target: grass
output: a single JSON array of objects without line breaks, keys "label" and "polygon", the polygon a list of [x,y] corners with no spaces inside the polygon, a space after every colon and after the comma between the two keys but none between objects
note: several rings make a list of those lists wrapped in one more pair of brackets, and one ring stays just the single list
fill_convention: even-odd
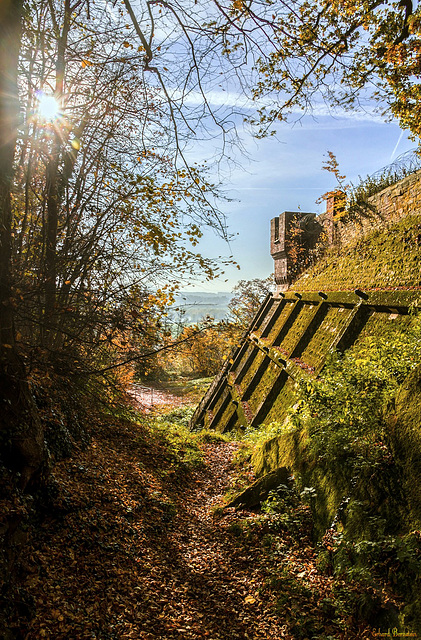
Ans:
[{"label": "grass", "polygon": [[165,390],[177,396],[181,396],[188,402],[195,403],[199,402],[214,378],[210,377],[208,378],[190,379],[184,378],[180,378],[176,380],[166,381],[158,381],[157,384],[160,388]]}]

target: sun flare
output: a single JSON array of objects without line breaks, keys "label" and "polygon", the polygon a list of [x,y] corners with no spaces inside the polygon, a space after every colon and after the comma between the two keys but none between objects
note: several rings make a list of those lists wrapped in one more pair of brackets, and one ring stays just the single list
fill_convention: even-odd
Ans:
[{"label": "sun flare", "polygon": [[41,118],[47,121],[52,121],[56,120],[59,116],[60,112],[60,107],[58,101],[51,95],[40,93],[38,97],[38,103],[37,112]]}]

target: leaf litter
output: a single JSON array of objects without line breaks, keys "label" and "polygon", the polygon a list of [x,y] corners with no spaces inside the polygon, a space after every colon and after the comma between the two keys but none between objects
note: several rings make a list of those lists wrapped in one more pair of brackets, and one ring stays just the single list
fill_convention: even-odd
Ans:
[{"label": "leaf litter", "polygon": [[187,639],[262,639],[328,638],[343,639],[374,637],[370,628],[338,614],[332,615],[334,579],[317,569],[315,549],[310,540],[308,523],[305,518],[299,535],[294,537],[287,530],[268,536],[268,519],[253,511],[225,509],[222,517],[215,517],[215,507],[222,504],[224,493],[235,485],[238,472],[232,461],[241,444],[236,442],[214,442],[202,444],[204,464],[191,469],[176,467],[167,446],[142,423],[102,417],[92,427],[92,443],[86,450],[76,450],[72,457],[55,464],[50,503],[41,521],[32,527],[19,568],[24,579],[20,589],[21,598],[27,605],[23,614],[17,608],[10,627],[15,637],[33,640],[44,638],[59,640],[141,640],[183,638]]}]

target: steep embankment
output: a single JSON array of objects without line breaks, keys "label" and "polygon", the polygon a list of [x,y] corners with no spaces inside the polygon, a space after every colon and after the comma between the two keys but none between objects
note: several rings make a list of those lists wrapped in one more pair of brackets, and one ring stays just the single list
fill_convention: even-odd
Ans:
[{"label": "steep embankment", "polygon": [[[421,633],[421,536],[421,500],[418,480],[421,457],[421,428],[419,410],[421,402],[420,335],[419,309],[421,301],[413,296],[408,320],[393,324],[397,316],[390,301],[383,305],[388,322],[363,323],[343,358],[324,367],[316,379],[301,380],[289,405],[289,416],[284,423],[285,411],[280,418],[278,435],[266,441],[252,459],[256,474],[262,474],[285,465],[296,476],[299,488],[309,496],[315,524],[315,536],[322,541],[320,563],[325,556],[336,572],[346,575],[360,575],[368,584],[372,576],[380,576],[394,584],[402,597],[399,626],[403,634],[407,625]],[[303,294],[310,292],[353,291],[411,291],[421,289],[421,215],[408,215],[351,237],[346,244],[329,249],[321,260],[292,286],[292,291]],[[378,294],[372,294],[365,296],[368,305]]]},{"label": "steep embankment", "polygon": [[346,245],[329,249],[324,257],[317,262],[314,267],[299,278],[291,288],[295,291],[302,292],[325,291],[349,291],[358,287],[364,290],[393,290],[421,288],[421,215],[408,215],[400,220],[369,231],[366,235],[356,238]]}]

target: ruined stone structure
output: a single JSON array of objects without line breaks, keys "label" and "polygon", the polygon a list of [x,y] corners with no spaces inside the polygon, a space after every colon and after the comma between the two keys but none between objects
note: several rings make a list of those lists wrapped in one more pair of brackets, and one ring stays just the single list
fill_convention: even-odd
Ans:
[{"label": "ruined stone structure", "polygon": [[411,303],[419,297],[419,292],[375,292],[368,294],[359,290],[352,292],[295,294],[291,293],[268,296],[240,344],[227,361],[198,407],[192,419],[192,428],[210,428],[222,432],[283,420],[294,396],[295,382],[303,377],[317,375],[323,367],[327,354],[335,350],[344,351],[357,341],[361,332],[376,334],[393,325],[403,327],[412,320],[409,311]]},{"label": "ruined stone structure", "polygon": [[274,275],[278,292],[286,291],[297,274],[302,268],[310,251],[314,249],[322,231],[322,227],[316,218],[316,213],[292,212],[286,211],[271,220],[271,232],[270,249],[274,262]]},{"label": "ruined stone structure", "polygon": [[340,191],[334,193],[326,200],[326,212],[318,216],[314,213],[292,212],[288,211],[271,220],[271,232],[270,249],[274,262],[275,281],[278,292],[286,292],[299,274],[308,266],[311,253],[320,241],[327,247],[334,245],[343,246],[351,242],[377,228],[383,228],[394,224],[406,216],[421,213],[421,171],[418,171],[368,199],[368,205],[355,220],[347,220],[342,217],[344,197]]},{"label": "ruined stone structure", "polygon": [[[421,221],[421,171],[371,198],[376,207],[375,215],[348,225],[335,215],[334,202],[328,202],[327,212],[316,218],[316,214],[285,212],[271,221],[271,253],[275,262],[276,293],[265,300],[243,339],[226,363],[197,409],[191,423],[193,428],[206,427],[223,431],[257,425],[274,420],[281,421],[293,399],[295,381],[302,376],[318,374],[323,367],[327,355],[334,350],[343,351],[358,341],[361,331],[377,334],[393,324],[402,327],[408,322],[410,305],[420,300],[421,277],[420,271]],[[386,237],[394,235],[388,232],[387,227],[406,217],[410,222],[408,228],[402,229],[403,247],[401,261],[392,273],[391,278],[380,270],[376,272],[381,280],[372,283],[372,291],[366,293],[358,289],[358,281],[354,282],[353,291],[339,287],[325,292],[307,288],[305,278],[300,280],[297,293],[286,292],[294,276],[293,251],[297,246],[304,253],[312,250],[324,228],[329,244],[349,242],[382,226]],[[389,281],[393,284],[397,268],[402,273],[415,275],[411,280],[407,277],[408,291],[389,291]],[[358,274],[366,269],[358,249],[354,258]],[[374,248],[366,250],[368,266],[373,264]],[[382,256],[380,262],[388,268],[393,256]],[[335,278],[339,281],[343,275],[339,271]],[[387,283],[382,292],[378,284]],[[373,247],[380,241],[376,237]]]},{"label": "ruined stone structure", "polygon": [[[355,447],[350,438],[341,449],[315,453],[312,442],[317,441],[317,422],[312,427],[298,419],[303,387],[314,388],[312,378],[321,377],[329,354],[351,351],[350,360],[358,376],[359,363],[367,362],[367,346],[390,347],[391,372],[394,366],[394,352],[413,330],[418,331],[419,319],[412,311],[421,307],[421,173],[417,173],[371,197],[371,206],[357,219],[347,222],[332,200],[323,215],[285,213],[271,221],[271,252],[275,262],[277,293],[267,296],[256,316],[196,409],[191,422],[192,429],[208,428],[222,433],[266,426],[266,439],[254,448],[250,462],[256,481],[229,501],[226,507],[259,506],[269,492],[293,483],[296,491],[307,498],[312,515],[313,537],[321,542],[334,540],[336,531],[341,533],[339,539],[356,543],[374,540],[373,549],[382,540],[406,540],[421,529],[421,493],[419,485],[421,454],[421,364],[415,361],[412,371],[398,389],[395,401],[382,406],[382,424],[375,443],[370,440],[370,429],[359,438],[356,428]],[[296,260],[311,250],[322,229],[330,249],[295,281]],[[421,587],[403,593],[409,602],[405,619],[421,634]],[[329,556],[334,568],[337,555],[329,545]],[[336,417],[331,425],[333,434],[339,425]],[[337,394],[342,393],[338,379]]]}]

